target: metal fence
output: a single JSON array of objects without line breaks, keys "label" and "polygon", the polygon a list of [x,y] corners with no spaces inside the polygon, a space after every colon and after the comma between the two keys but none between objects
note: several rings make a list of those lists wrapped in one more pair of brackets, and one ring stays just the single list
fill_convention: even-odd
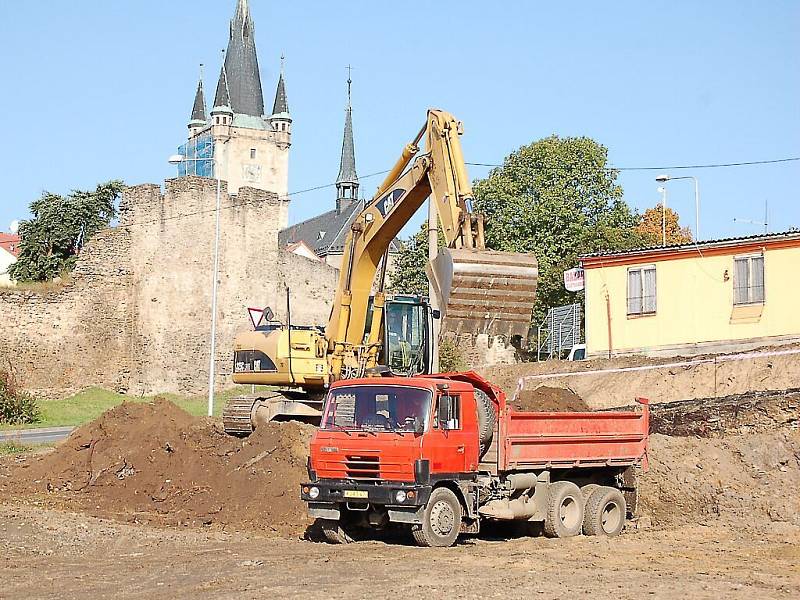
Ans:
[{"label": "metal fence", "polygon": [[539,360],[546,358],[558,358],[575,345],[582,343],[581,328],[582,309],[580,303],[575,303],[550,309],[545,319],[537,328],[537,347]]}]

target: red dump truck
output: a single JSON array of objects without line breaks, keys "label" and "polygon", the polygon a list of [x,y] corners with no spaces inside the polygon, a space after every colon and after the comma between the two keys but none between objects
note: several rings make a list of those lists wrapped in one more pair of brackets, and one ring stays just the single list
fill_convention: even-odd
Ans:
[{"label": "red dump truck", "polygon": [[634,412],[520,412],[509,406],[504,392],[474,372],[402,378],[390,377],[343,380],[333,384],[326,399],[321,426],[312,439],[308,464],[309,481],[301,485],[301,497],[331,543],[343,543],[354,540],[364,528],[383,529],[394,524],[409,528],[419,546],[451,546],[461,533],[476,534],[485,520],[525,521],[540,524],[545,536],[617,535],[637,506],[636,469],[646,467],[649,419],[647,400],[639,399],[642,409]]}]

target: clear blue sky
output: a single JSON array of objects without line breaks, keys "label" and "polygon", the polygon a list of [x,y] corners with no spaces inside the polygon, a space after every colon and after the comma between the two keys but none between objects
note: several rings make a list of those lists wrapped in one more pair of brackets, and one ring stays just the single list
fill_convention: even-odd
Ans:
[{"label": "clear blue sky", "polygon": [[[427,106],[445,107],[465,122],[464,151],[469,162],[497,163],[517,147],[550,134],[591,136],[608,147],[612,164],[619,167],[734,162],[800,156],[800,2],[557,2],[488,2],[445,0],[417,3],[360,1],[330,2],[251,0],[267,105],[272,103],[281,52],[286,54],[286,86],[295,127],[290,162],[290,191],[332,182],[337,174],[344,114],[346,65],[353,64],[354,120],[358,171],[361,176],[388,168],[422,123]],[[159,182],[175,173],[165,160],[184,139],[200,62],[207,64],[207,89],[213,90],[235,0],[75,0],[42,2],[0,2],[0,110],[6,142],[0,146],[4,183],[0,192],[0,230],[7,230],[10,220],[27,216],[27,204],[45,190],[63,192],[119,177],[128,183]],[[734,217],[762,220],[764,199],[769,199],[771,230],[800,226],[800,162],[776,165],[684,171],[700,178],[703,238],[757,233],[759,227],[733,223]],[[654,172],[633,172],[619,176],[628,202],[641,210],[658,202]],[[333,189],[294,195],[290,220],[296,222],[333,207]],[[679,211],[685,224],[693,225],[693,191],[689,181],[669,183],[669,203]],[[371,195],[379,178],[362,179],[362,191]],[[488,169],[472,167],[471,176],[483,177]]]}]

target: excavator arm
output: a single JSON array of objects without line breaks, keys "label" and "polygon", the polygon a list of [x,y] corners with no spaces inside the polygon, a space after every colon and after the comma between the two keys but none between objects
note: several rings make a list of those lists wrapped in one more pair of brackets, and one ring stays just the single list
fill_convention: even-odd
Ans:
[{"label": "excavator arm", "polygon": [[[433,109],[428,111],[426,123],[412,143],[408,144],[376,193],[353,222],[344,246],[344,259],[331,315],[326,330],[331,358],[331,374],[334,379],[363,375],[364,369],[375,366],[380,346],[380,325],[384,303],[383,274],[373,301],[372,321],[366,339],[364,334],[369,310],[368,305],[376,272],[382,260],[384,272],[391,243],[429,196],[435,201],[446,246],[427,270],[444,316],[443,331],[474,334],[481,333],[525,336],[535,296],[537,265],[534,255],[487,251],[485,247],[482,216],[472,211],[473,195],[460,145],[461,123],[448,113]],[[425,153],[419,154],[419,143],[425,137]]]}]

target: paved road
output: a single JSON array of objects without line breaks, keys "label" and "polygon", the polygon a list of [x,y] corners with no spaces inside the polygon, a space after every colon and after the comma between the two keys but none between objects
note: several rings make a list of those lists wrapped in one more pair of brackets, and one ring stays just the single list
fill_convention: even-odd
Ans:
[{"label": "paved road", "polygon": [[24,429],[16,430],[8,430],[0,431],[0,443],[7,442],[16,442],[22,444],[39,444],[54,443],[67,437],[75,427],[56,427],[54,428]]}]

